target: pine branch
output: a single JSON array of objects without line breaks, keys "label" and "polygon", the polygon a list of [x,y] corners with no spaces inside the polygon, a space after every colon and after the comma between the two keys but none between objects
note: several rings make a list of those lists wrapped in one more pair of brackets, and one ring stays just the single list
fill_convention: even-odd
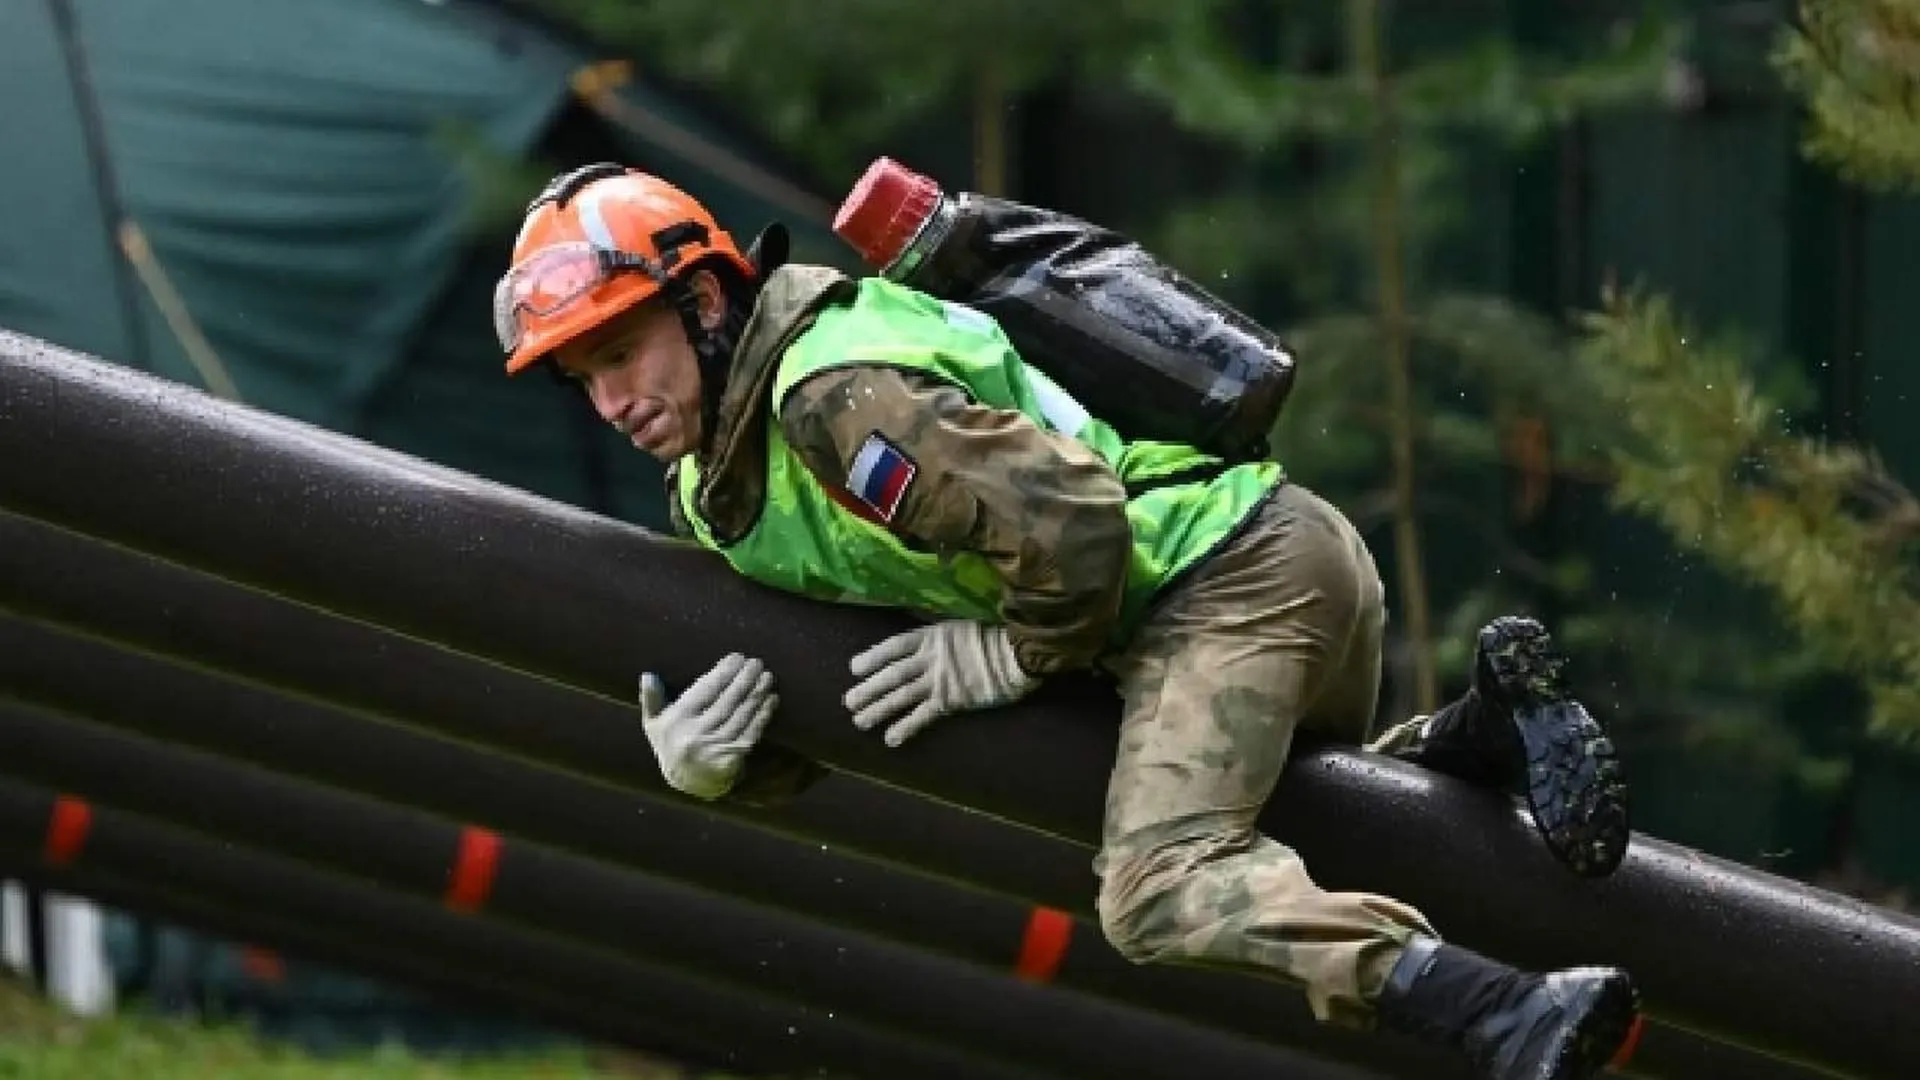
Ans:
[{"label": "pine branch", "polygon": [[1788,87],[1804,96],[1811,120],[1803,141],[1803,152],[1849,179],[1886,192],[1920,191],[1920,0],[1800,0],[1800,26],[1783,32],[1771,59]]},{"label": "pine branch", "polygon": [[1866,681],[1874,696],[1872,731],[1893,738],[1920,739],[1920,632],[1920,575],[1908,543],[1920,503],[1866,451],[1827,444],[1790,432],[1777,403],[1757,389],[1738,353],[1719,342],[1699,340],[1663,298],[1609,293],[1603,311],[1589,316],[1580,356],[1589,376],[1628,421],[1632,436],[1612,448],[1620,473],[1614,501],[1658,522],[1684,547],[1700,551],[1741,579],[1766,588],[1810,652]]}]

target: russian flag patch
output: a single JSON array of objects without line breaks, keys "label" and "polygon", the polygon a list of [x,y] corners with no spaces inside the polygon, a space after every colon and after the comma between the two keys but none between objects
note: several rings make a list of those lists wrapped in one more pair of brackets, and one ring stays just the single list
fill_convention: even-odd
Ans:
[{"label": "russian flag patch", "polygon": [[870,507],[885,522],[892,521],[917,471],[915,463],[883,435],[876,431],[869,434],[852,461],[848,476],[848,487],[852,494]]}]

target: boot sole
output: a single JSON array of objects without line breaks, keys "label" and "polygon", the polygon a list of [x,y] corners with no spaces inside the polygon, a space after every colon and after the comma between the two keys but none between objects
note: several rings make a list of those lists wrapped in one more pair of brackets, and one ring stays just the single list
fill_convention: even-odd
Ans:
[{"label": "boot sole", "polygon": [[1565,663],[1545,629],[1530,619],[1506,617],[1494,621],[1482,632],[1479,655],[1501,704],[1510,711],[1524,758],[1523,792],[1530,814],[1549,851],[1572,872],[1584,878],[1600,878],[1614,873],[1624,858],[1631,834],[1624,768],[1608,735],[1566,688],[1562,673]]},{"label": "boot sole", "polygon": [[1563,1038],[1543,1063],[1548,1067],[1527,1080],[1590,1080],[1604,1069],[1624,1067],[1636,1046],[1642,1024],[1638,994],[1630,978],[1621,971],[1587,968],[1562,973],[1572,977],[1600,975],[1598,979],[1565,996],[1562,1007],[1570,1021]]}]

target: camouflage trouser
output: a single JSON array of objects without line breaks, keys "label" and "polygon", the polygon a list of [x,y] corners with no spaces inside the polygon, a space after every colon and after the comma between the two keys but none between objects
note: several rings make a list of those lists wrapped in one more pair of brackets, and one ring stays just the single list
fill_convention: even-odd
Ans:
[{"label": "camouflage trouser", "polygon": [[1306,489],[1290,484],[1278,491],[1247,529],[1165,597],[1126,651],[1106,665],[1117,678],[1124,705],[1119,748],[1108,789],[1102,847],[1093,866],[1100,879],[1097,909],[1108,940],[1129,960],[1254,971],[1300,985],[1318,1019],[1348,1027],[1371,1027],[1371,1004],[1411,931],[1433,932],[1420,912],[1398,900],[1376,895],[1322,890],[1294,851],[1257,831],[1256,819],[1279,778],[1297,728],[1305,728],[1358,743],[1366,737],[1378,692],[1384,613],[1382,589],[1373,561],[1354,528],[1335,508]]}]

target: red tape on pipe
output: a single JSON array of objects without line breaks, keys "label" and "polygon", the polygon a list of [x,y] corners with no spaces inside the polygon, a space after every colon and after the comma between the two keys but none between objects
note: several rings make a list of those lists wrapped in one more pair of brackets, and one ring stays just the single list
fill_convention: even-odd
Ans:
[{"label": "red tape on pipe", "polygon": [[1052,981],[1070,946],[1073,928],[1073,917],[1064,911],[1037,906],[1030,914],[1014,969],[1015,974],[1023,980],[1042,983]]},{"label": "red tape on pipe", "polygon": [[58,866],[68,865],[78,859],[84,846],[91,827],[91,809],[88,803],[80,797],[63,794],[55,798],[49,818],[44,844],[44,857],[48,863]]},{"label": "red tape on pipe", "polygon": [[1628,1032],[1607,1067],[1613,1070],[1620,1070],[1628,1065],[1636,1052],[1643,1033],[1645,1016],[1641,1014],[1636,1016]]},{"label": "red tape on pipe", "polygon": [[479,910],[485,903],[492,889],[498,866],[501,841],[498,835],[487,829],[469,825],[462,829],[445,899],[446,906],[456,911],[469,913]]}]

